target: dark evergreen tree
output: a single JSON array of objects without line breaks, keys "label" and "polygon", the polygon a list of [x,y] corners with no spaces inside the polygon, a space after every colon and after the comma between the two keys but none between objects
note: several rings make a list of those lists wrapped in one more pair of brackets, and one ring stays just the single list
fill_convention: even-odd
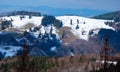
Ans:
[{"label": "dark evergreen tree", "polygon": [[22,53],[17,55],[19,55],[18,58],[20,65],[17,69],[17,72],[29,72],[29,67],[28,69],[27,65],[29,58],[28,54],[29,52],[29,46],[25,44],[23,46],[23,51],[19,53]]},{"label": "dark evergreen tree", "polygon": [[55,22],[56,18],[53,16],[44,16],[41,22],[41,23],[43,26],[47,26],[53,24]]},{"label": "dark evergreen tree", "polygon": [[84,24],[86,24],[85,20],[83,23]]},{"label": "dark evergreen tree", "polygon": [[64,38],[66,33],[65,34],[65,29],[62,34],[62,40]]},{"label": "dark evergreen tree", "polygon": [[29,19],[33,18],[32,17],[31,13],[30,15],[29,13]]},{"label": "dark evergreen tree", "polygon": [[56,19],[53,25],[57,28],[61,28],[63,26],[63,22],[57,19]]},{"label": "dark evergreen tree", "polygon": [[118,16],[117,15],[114,19],[114,22],[120,22],[120,17]]},{"label": "dark evergreen tree", "polygon": [[116,66],[116,69],[113,70],[116,70],[116,72],[120,72],[120,60],[119,60]]},{"label": "dark evergreen tree", "polygon": [[50,32],[51,35],[53,30],[52,26],[51,25]]},{"label": "dark evergreen tree", "polygon": [[20,16],[20,20],[24,19],[22,18],[24,17]]},{"label": "dark evergreen tree", "polygon": [[5,56],[6,53],[4,53],[0,52],[0,60],[2,60]]},{"label": "dark evergreen tree", "polygon": [[38,38],[42,38],[42,36],[41,31],[38,36]]},{"label": "dark evergreen tree", "polygon": [[79,24],[79,20],[77,18],[77,24]]},{"label": "dark evergreen tree", "polygon": [[76,30],[79,29],[79,25],[77,23]]},{"label": "dark evergreen tree", "polygon": [[71,26],[73,23],[71,18],[70,21]]},{"label": "dark evergreen tree", "polygon": [[12,25],[12,21],[4,20],[6,21],[2,21],[1,28],[3,30],[9,27],[10,27],[14,26]]}]

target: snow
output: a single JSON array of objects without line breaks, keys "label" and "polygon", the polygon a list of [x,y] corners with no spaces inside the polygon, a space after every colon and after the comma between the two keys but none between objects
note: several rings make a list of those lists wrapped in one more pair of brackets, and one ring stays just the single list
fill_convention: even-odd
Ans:
[{"label": "snow", "polygon": [[49,56],[42,50],[41,51],[45,56]]},{"label": "snow", "polygon": [[5,57],[10,57],[14,56],[17,52],[18,50],[22,49],[22,47],[9,45],[0,45],[0,51],[3,55],[5,52]]},{"label": "snow", "polygon": [[[112,64],[116,65],[117,63],[117,61],[106,61],[106,63],[111,64]],[[97,63],[102,63],[103,65],[105,61],[103,60],[96,60]]]},{"label": "snow", "polygon": [[72,56],[75,56],[73,52],[70,52],[71,57]]},{"label": "snow", "polygon": [[[90,31],[93,30],[94,34],[97,34],[101,28],[110,29],[114,30],[115,29],[111,27],[107,25],[106,26],[104,22],[112,22],[112,20],[106,20],[94,19],[88,18],[77,16],[57,16],[56,19],[58,19],[62,21],[63,22],[63,26],[66,26],[72,28],[71,32],[77,36],[78,37],[85,40],[88,40],[89,34]],[[4,19],[7,20],[11,20],[12,17],[13,21],[13,27],[15,28],[19,28],[23,26],[28,23],[32,23],[36,25],[34,26],[39,26],[41,23],[42,17],[43,19],[42,15],[41,17],[32,16],[31,20],[30,18],[29,20],[29,16],[24,16],[26,17],[21,20],[20,21],[20,16],[19,15],[17,16],[3,17],[2,16],[3,21]],[[41,33],[45,33],[45,31],[48,32],[50,32],[50,26],[47,28],[42,26],[41,29]],[[57,35],[58,36],[56,28],[53,27],[53,33]],[[76,29],[76,25],[78,24],[80,28],[78,29]],[[70,23],[71,19],[72,21],[72,26]],[[79,23],[77,23],[77,20],[79,20]]]},{"label": "snow", "polygon": [[[76,16],[60,16],[56,18],[60,20],[63,22],[64,26],[67,26],[72,28],[72,32],[80,38],[86,40],[88,40],[89,32],[92,30],[96,30],[96,34],[95,32],[96,35],[99,31],[98,30],[102,28],[115,30],[111,27],[104,24],[106,23],[103,22],[109,22],[110,21],[111,22],[113,20],[107,20],[93,19],[87,18]],[[80,28],[78,29],[76,29],[76,25],[78,24]],[[72,20],[72,25],[70,24],[70,20]],[[77,20],[79,20],[79,23],[77,23]],[[83,35],[82,32],[85,32]]]},{"label": "snow", "polygon": [[24,16],[26,17],[21,20],[19,14],[18,16],[14,16],[6,17],[2,17],[3,21],[4,19],[7,20],[11,20],[12,18],[13,22],[12,23],[15,28],[18,28],[23,26],[28,23],[34,23],[36,26],[41,24],[41,21],[42,17],[37,17],[33,16],[30,20],[29,17],[30,16]]},{"label": "snow", "polygon": [[[98,33],[101,28],[110,29],[114,30],[115,29],[105,24],[105,22],[112,22],[112,20],[106,20],[94,19],[88,18],[77,16],[57,16],[56,19],[58,19],[62,21],[63,22],[63,26],[66,26],[71,28],[71,32],[79,38],[81,39],[88,40],[89,36],[89,33],[92,29],[93,31],[93,35],[98,34]],[[18,16],[3,17],[0,19],[5,20],[10,20],[12,19],[13,28],[20,28],[20,29],[25,25],[29,23],[33,23],[35,26],[39,26],[41,25],[41,21],[43,17],[34,16],[33,15],[31,19],[28,18],[30,17],[26,15],[25,18],[24,17],[21,21],[20,16],[21,15],[16,15]],[[5,53],[6,53],[5,56],[6,57],[15,55],[17,52],[17,50],[21,49],[21,47],[6,45],[5,46],[1,45],[0,46],[0,52]],[[47,27],[44,27],[42,25],[40,30],[43,35],[45,32],[45,30],[48,34],[50,32],[51,26]],[[54,26],[53,29],[53,33],[56,34],[57,38],[59,38],[59,35],[57,34],[57,30]],[[56,49],[56,47],[52,47],[51,50],[51,51],[55,51]],[[35,32],[37,33],[34,33],[36,37],[38,36],[39,32]],[[47,55],[42,49],[41,51],[42,53],[47,56]],[[70,54],[73,56],[74,56],[74,53],[71,52]],[[76,27],[78,24],[79,26],[79,27],[77,30]],[[7,47],[10,49],[5,49]],[[72,26],[71,23],[71,19],[72,21]],[[79,24],[78,22],[77,20],[79,20]],[[114,62],[115,64],[117,63],[115,62]]]},{"label": "snow", "polygon": [[56,51],[56,47],[54,46],[55,47],[51,47],[51,51]]}]

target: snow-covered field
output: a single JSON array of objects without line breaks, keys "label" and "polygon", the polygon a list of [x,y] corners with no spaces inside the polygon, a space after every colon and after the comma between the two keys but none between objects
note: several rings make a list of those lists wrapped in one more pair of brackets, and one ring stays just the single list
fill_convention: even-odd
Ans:
[{"label": "snow-covered field", "polygon": [[22,47],[9,45],[0,45],[0,52],[6,56],[4,57],[10,57],[14,56],[17,52],[17,51],[21,49],[22,51]]},{"label": "snow-covered field", "polygon": [[[100,31],[97,31],[102,28],[108,29],[112,29],[115,30],[113,28],[108,26],[107,24],[106,26],[104,22],[111,21],[109,20],[105,20],[93,19],[87,18],[76,16],[60,16],[62,17],[57,17],[58,19],[63,21],[64,25],[64,26],[68,26],[72,28],[72,31],[74,34],[79,36],[79,38],[86,40],[88,39],[89,33],[91,30],[96,30],[95,32],[96,34]],[[76,25],[78,24],[80,28],[78,29],[76,29]],[[72,20],[72,25],[70,24],[70,20]],[[79,23],[77,23],[77,20],[79,20]]]},{"label": "snow-covered field", "polygon": [[[94,33],[92,34],[97,34],[101,28],[110,29],[114,30],[115,29],[105,24],[105,22],[109,22],[107,21],[111,22],[113,20],[106,20],[94,19],[88,18],[77,16],[59,16],[55,18],[58,19],[62,21],[63,22],[63,26],[65,26],[66,28],[66,26],[71,28],[72,29],[71,32],[79,38],[81,39],[88,40],[90,30],[91,32],[91,29]],[[31,20],[30,18],[29,20],[29,16],[24,16],[26,17],[21,20],[19,14],[18,16],[2,17],[2,20],[10,20],[12,19],[13,28],[20,28],[29,23],[33,23],[36,27],[37,26],[41,25],[41,21],[43,17],[38,17],[32,16]],[[21,50],[21,47],[13,46],[9,45],[5,45],[4,47],[4,45],[0,45],[0,52],[5,53],[6,53],[5,56],[6,57],[15,55],[20,48]],[[49,32],[50,31],[50,27],[46,27],[48,28],[42,26],[41,30],[43,34],[45,31],[46,30]],[[57,36],[58,35],[56,31],[56,29],[57,28],[53,27],[53,34],[54,32]],[[50,51],[54,51],[56,48],[54,47],[50,49],[52,50]],[[79,28],[77,30],[76,27],[78,24]],[[74,55],[72,52],[71,55]],[[33,34],[37,34],[39,33],[35,33]]]},{"label": "snow-covered field", "polygon": [[[106,20],[94,19],[88,18],[77,16],[59,16],[55,18],[58,19],[62,21],[64,25],[62,26],[67,26],[72,28],[72,30],[71,31],[80,38],[86,40],[88,40],[89,32],[92,30],[94,30],[94,34],[96,34],[100,31],[98,30],[102,28],[108,29],[112,29],[115,30],[113,28],[107,25],[106,26],[104,22],[110,21],[110,22],[113,20]],[[2,17],[3,21],[5,18],[5,20],[9,20],[13,19],[13,22],[12,23],[14,28],[19,28],[23,26],[28,23],[32,23],[36,25],[34,26],[37,26],[41,24],[41,21],[43,17],[37,17],[33,16],[30,20],[29,17],[30,16],[24,16],[26,17],[21,20],[20,21],[20,16],[18,15],[19,16],[4,17]],[[41,31],[44,32],[45,32],[44,28],[42,26]],[[76,29],[77,23],[79,27],[79,29]],[[54,29],[54,33],[57,33],[55,31]],[[71,23],[71,19],[72,21],[72,26]],[[76,21],[79,20],[79,23]],[[49,29],[51,28],[47,28]],[[50,30],[46,30],[48,31]]]},{"label": "snow-covered field", "polygon": [[18,16],[14,16],[6,17],[2,17],[3,20],[11,20],[12,18],[13,22],[12,23],[15,28],[19,28],[23,26],[28,23],[34,23],[36,25],[40,25],[41,23],[41,21],[42,17],[34,17],[34,16],[30,19],[29,20],[29,16],[24,16],[26,17],[21,20],[19,14]]}]

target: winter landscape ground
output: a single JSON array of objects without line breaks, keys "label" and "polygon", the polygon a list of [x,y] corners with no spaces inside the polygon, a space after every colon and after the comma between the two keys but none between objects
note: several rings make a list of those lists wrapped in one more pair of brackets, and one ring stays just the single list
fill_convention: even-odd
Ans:
[{"label": "winter landscape ground", "polygon": [[38,0],[34,1],[30,0],[22,0],[18,1],[14,0],[9,1],[5,0],[4,1],[0,1],[0,72],[120,72],[120,12],[119,5],[120,1],[118,0],[114,1],[110,0],[100,0],[102,1],[94,0],[89,1],[87,0],[54,0],[50,2],[51,1],[45,0],[47,1]]},{"label": "winter landscape ground", "polygon": [[[101,66],[99,63],[104,64],[104,55],[109,56],[106,60],[107,63],[116,65],[119,58],[119,27],[118,28],[119,23],[119,19],[108,20],[100,19],[89,18],[78,16],[73,16],[68,15],[62,16],[52,16],[48,15],[42,16],[22,15],[15,15],[13,16],[7,16],[1,17],[1,22],[0,43],[0,52],[1,56],[0,56],[3,62],[3,66],[0,68],[4,67],[4,63],[5,65],[7,64],[3,61],[7,61],[8,65],[10,65],[12,65],[8,63],[22,62],[24,63],[19,65],[18,63],[18,67],[14,68],[11,66],[11,68],[6,70],[12,71],[11,70],[23,72],[25,69],[23,68],[26,68],[26,71],[34,72],[39,71],[46,71],[46,70],[50,72],[57,71],[56,68],[62,72],[72,70],[70,71],[75,71],[79,72],[81,71],[85,72],[94,70],[94,68],[96,72]],[[43,66],[48,67],[47,69],[43,69],[37,68],[36,63],[37,61],[33,62],[35,58],[39,61],[38,62],[45,59],[45,62],[48,62],[47,65],[46,63],[41,65],[41,62],[39,67]],[[29,64],[25,64],[27,60],[30,64],[32,62],[34,63],[36,67],[30,70],[27,70],[28,69],[30,65]],[[115,35],[116,33],[116,38],[114,39],[113,33]],[[107,47],[107,48],[111,50],[105,50],[103,49]],[[25,67],[21,68],[22,65],[25,65]],[[73,67],[69,67],[69,65],[71,66],[73,63]],[[108,52],[105,55],[104,52]],[[114,61],[112,63],[111,59],[112,60]],[[51,69],[49,71],[48,68],[49,68]],[[28,67],[26,67],[26,65],[28,65]],[[50,64],[50,66],[49,67],[49,62]],[[4,72],[4,69],[0,69],[3,70]],[[110,58],[113,57],[113,59]],[[25,12],[27,11],[22,11]],[[113,54],[114,51],[114,56]],[[48,61],[53,61],[51,62]],[[36,70],[39,69],[41,70]]]}]

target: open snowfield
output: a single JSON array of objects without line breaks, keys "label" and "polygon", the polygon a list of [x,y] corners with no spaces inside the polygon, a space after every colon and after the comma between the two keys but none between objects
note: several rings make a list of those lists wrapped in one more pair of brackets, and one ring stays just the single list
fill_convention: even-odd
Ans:
[{"label": "open snowfield", "polygon": [[[113,20],[106,20],[94,19],[88,18],[77,16],[59,16],[55,18],[58,19],[62,21],[63,22],[63,26],[71,27],[73,29],[71,31],[80,38],[86,40],[88,40],[89,32],[92,30],[94,30],[94,34],[97,34],[101,28],[109,29],[113,29],[114,30],[113,28],[107,25],[106,26],[104,22],[109,22],[107,21],[111,22]],[[41,21],[43,17],[37,17],[33,16],[30,20],[29,17],[30,16],[24,16],[26,17],[21,20],[19,14],[18,16],[4,17],[2,17],[3,21],[4,19],[7,20],[11,20],[12,18],[13,22],[12,23],[14,28],[19,28],[23,26],[28,23],[32,23],[36,26],[40,25],[41,23]],[[41,31],[44,32],[46,32],[43,30],[45,30],[42,26]],[[79,27],[79,29],[76,29],[77,23]],[[71,19],[72,21],[72,26],[71,23]],[[79,22],[77,22],[78,19]],[[50,29],[49,27],[48,29]],[[54,33],[56,33],[55,31]]]},{"label": "open snowfield", "polygon": [[[101,28],[110,29],[114,30],[115,29],[105,24],[105,22],[109,22],[107,21],[111,22],[113,20],[106,20],[94,19],[88,18],[77,16],[59,16],[55,18],[58,19],[62,21],[63,23],[63,27],[69,27],[71,28],[71,32],[75,35],[81,39],[88,40],[89,35],[90,31],[91,31],[95,32],[92,34],[97,34]],[[33,23],[36,27],[37,26],[41,25],[41,21],[43,17],[38,17],[32,16],[31,20],[30,18],[29,20],[29,16],[24,16],[26,17],[21,20],[19,14],[18,16],[2,17],[2,20],[10,20],[12,19],[13,28],[20,28],[29,23]],[[0,52],[5,53],[6,53],[5,56],[6,57],[10,56],[14,56],[17,52],[20,48],[21,49],[20,47],[12,46],[8,45],[10,46],[7,45],[3,46],[5,45],[0,45]],[[50,27],[46,27],[48,28],[42,26],[41,31],[43,34],[46,30],[48,32],[50,31]],[[53,27],[53,33],[55,33],[58,37],[57,31],[56,33],[56,29],[57,28]],[[78,24],[79,28],[77,30],[76,27]],[[56,48],[51,48],[52,51],[56,50],[54,49]],[[39,33],[33,33],[37,35]],[[71,54],[73,55],[72,52]]]}]

